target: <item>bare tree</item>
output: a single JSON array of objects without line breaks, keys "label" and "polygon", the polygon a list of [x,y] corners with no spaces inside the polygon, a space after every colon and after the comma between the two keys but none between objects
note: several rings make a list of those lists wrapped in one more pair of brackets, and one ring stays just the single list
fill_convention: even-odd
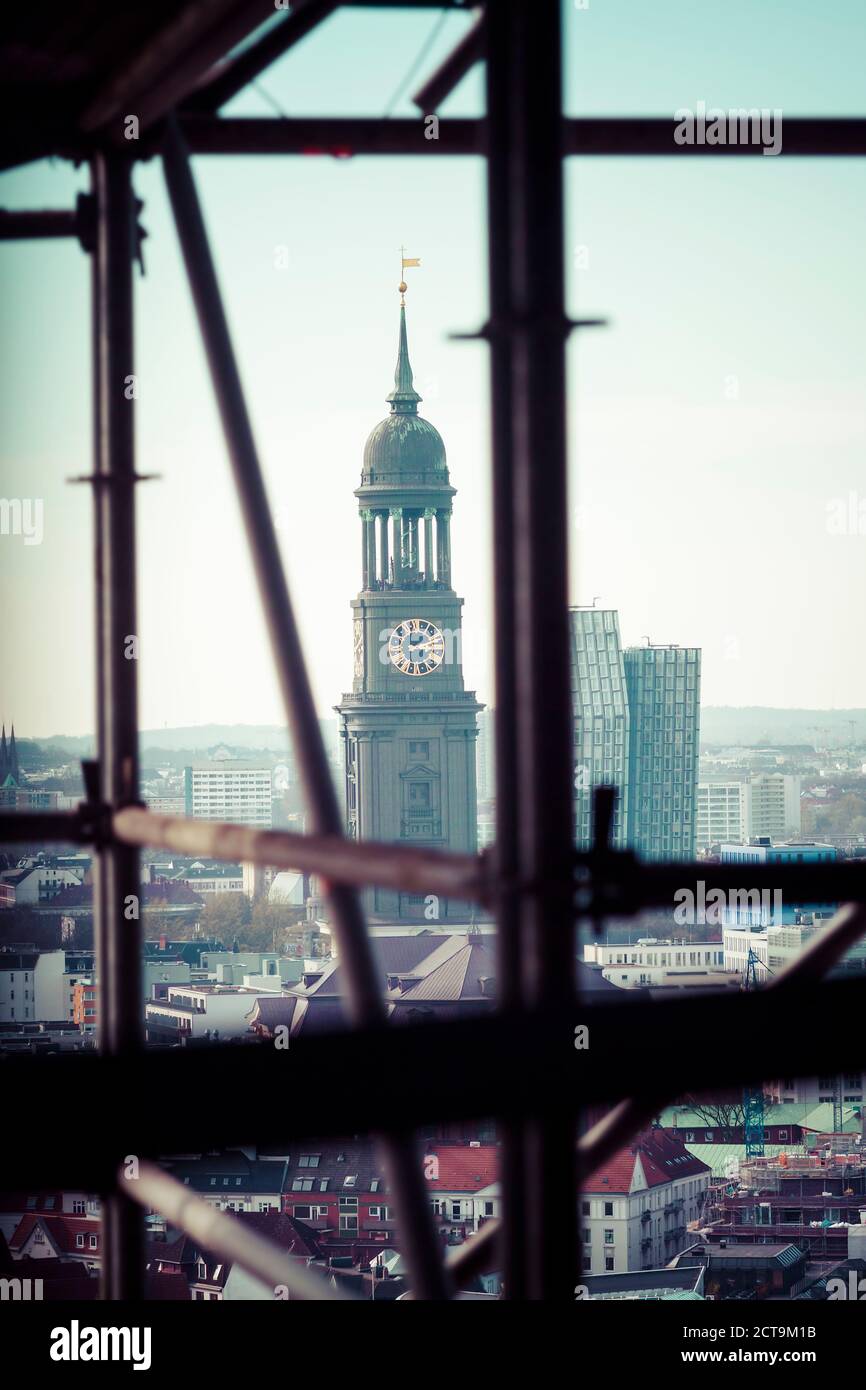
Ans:
[{"label": "bare tree", "polygon": [[741,1098],[736,1100],[732,1099],[688,1094],[682,1098],[682,1103],[688,1106],[703,1122],[706,1127],[729,1133],[736,1130],[742,1130],[745,1122],[744,1106]]}]

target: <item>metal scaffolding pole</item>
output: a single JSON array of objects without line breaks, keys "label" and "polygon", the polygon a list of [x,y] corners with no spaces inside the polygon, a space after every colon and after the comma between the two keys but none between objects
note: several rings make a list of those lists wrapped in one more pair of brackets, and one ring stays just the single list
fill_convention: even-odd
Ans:
[{"label": "metal scaffolding pole", "polygon": [[[135,583],[135,499],[133,323],[133,261],[136,250],[136,208],[131,185],[131,162],[123,156],[103,152],[93,157],[92,176],[96,208],[96,231],[92,283],[95,443],[94,476],[96,574],[97,742],[101,800],[119,808],[138,801],[137,642]],[[98,988],[99,1043],[103,1054],[129,1060],[143,1047],[139,850],[112,840],[99,846],[95,864],[95,933]],[[140,1210],[120,1192],[107,1195],[104,1207],[102,1297],[127,1301],[141,1299],[143,1286],[143,1232]]]},{"label": "metal scaffolding pole", "polygon": [[[340,836],[343,827],[309,682],[300,637],[281,562],[276,535],[202,215],[185,145],[173,119],[166,130],[163,161],[170,199],[216,395],[298,765],[316,834]],[[421,1165],[408,1139],[391,1135],[381,1141],[398,1212],[407,1261],[420,1298],[447,1298],[450,1284],[438,1252]],[[340,952],[345,968],[350,1015],[357,1026],[387,1021],[359,897],[352,887],[330,883],[327,887]]]},{"label": "metal scaffolding pole", "polygon": [[[488,149],[487,154],[487,208],[490,324],[487,331],[490,353],[495,649],[495,691],[496,838],[493,850],[499,884],[518,882],[518,819],[520,800],[517,780],[515,639],[512,616],[515,608],[513,461],[514,444],[511,417],[511,353],[507,336],[501,329],[510,316],[510,229],[512,220],[508,113],[510,105],[510,74],[508,66],[507,16],[502,8],[485,26]],[[510,1121],[503,1124],[501,1174],[503,1197],[502,1256],[504,1294],[507,1299],[523,1299],[526,1292],[526,1228],[522,1213],[525,1182],[522,1123]],[[505,1009],[518,1009],[522,1001],[518,898],[515,892],[499,890],[496,906],[499,1004]]]},{"label": "metal scaffolding pole", "polygon": [[[568,655],[565,391],[565,341],[568,329],[564,306],[560,7],[557,0],[510,0],[489,10],[493,49],[510,81],[502,135],[490,124],[490,143],[503,137],[511,191],[507,206],[508,305],[505,323],[493,325],[494,333],[504,331],[508,347],[513,458],[512,501],[514,522],[513,625],[515,692],[516,773],[521,787],[517,833],[518,879],[525,887],[521,903],[521,967],[524,1001],[538,1007],[564,1007],[574,998],[572,853],[571,699]],[[564,1111],[526,1125],[524,1214],[527,1221],[527,1296],[555,1303],[572,1301],[577,1272],[577,1208],[574,1116]],[[563,1030],[562,1049],[574,1045]]]}]

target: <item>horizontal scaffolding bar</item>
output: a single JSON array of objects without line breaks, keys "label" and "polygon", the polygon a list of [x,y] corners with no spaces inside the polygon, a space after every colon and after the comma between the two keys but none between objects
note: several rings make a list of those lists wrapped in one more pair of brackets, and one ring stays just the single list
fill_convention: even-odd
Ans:
[{"label": "horizontal scaffolding bar", "polygon": [[[425,117],[382,120],[370,118],[220,118],[212,116],[184,116],[181,126],[192,154],[220,154],[443,155],[484,155],[489,134],[484,120],[439,118],[437,138],[432,138]],[[763,157],[761,144],[677,144],[673,136],[679,122],[670,117],[646,118],[565,118],[562,125],[565,156]],[[826,156],[866,156],[866,119],[789,117],[781,123],[782,157]]]},{"label": "horizontal scaffolding bar", "polygon": [[[526,1011],[510,1010],[467,1019],[343,1030],[294,1038],[285,1052],[266,1042],[153,1049],[124,1060],[81,1053],[3,1058],[2,1069],[6,1113],[29,1115],[25,1130],[0,1152],[0,1188],[34,1191],[63,1184],[91,1191],[113,1182],[117,1165],[127,1153],[150,1157],[254,1142],[265,1145],[394,1128],[419,1128],[433,1120],[562,1116],[563,1109],[621,1100],[624,1094],[678,1095],[740,1085],[779,1075],[807,1076],[866,1068],[866,975],[788,988],[735,993],[703,991],[661,1003],[641,997]],[[32,1104],[34,1096],[87,1095],[90,1120],[86,1145],[70,1146],[68,1116],[62,1107]],[[575,1026],[589,1028],[589,1049],[574,1049]],[[352,1086],[346,1086],[347,1042],[351,1049]],[[283,1094],[295,1097],[290,1106],[278,1103]]]},{"label": "horizontal scaffolding bar", "polygon": [[479,856],[431,851],[416,847],[349,840],[336,836],[259,830],[248,827],[155,814],[140,808],[128,808],[113,816],[114,835],[125,843],[164,849],[233,862],[251,862],[265,866],[318,874],[336,883],[391,887],[417,893],[426,892],[483,902],[488,894],[485,879],[486,860]]},{"label": "horizontal scaffolding bar", "polygon": [[[489,905],[516,886],[506,880],[497,883],[491,853],[474,856],[385,842],[347,840],[337,836],[259,830],[233,824],[161,815],[133,805],[111,815],[85,803],[76,812],[0,813],[0,843],[90,843],[95,837],[143,847],[167,849],[230,862],[245,862],[320,874],[336,883],[399,888],[411,892],[425,890]],[[677,906],[678,895],[689,889],[698,900],[700,883],[705,897],[715,890],[734,895],[767,890],[780,892],[787,904],[829,904],[866,901],[866,860],[763,864],[691,862],[643,863],[630,851],[588,851],[575,853],[576,915],[590,917],[634,916],[646,908]]]},{"label": "horizontal scaffolding bar", "polygon": [[[641,862],[631,851],[588,851],[575,854],[577,889],[576,913],[590,917],[632,916],[647,908],[674,908],[686,902],[681,896],[688,891],[694,896],[695,908],[714,891],[721,891],[733,906],[738,894],[744,908],[743,893],[780,892],[783,904],[834,904],[866,900],[866,860],[805,863],[706,863],[702,861],[654,863]],[[772,913],[775,905],[771,900],[766,906]]]},{"label": "horizontal scaffolding bar", "polygon": [[[333,157],[430,155],[485,156],[488,134],[485,120],[440,117],[435,139],[425,117],[381,119],[367,117],[222,118],[206,114],[180,114],[180,124],[191,154],[209,155],[324,155]],[[763,157],[761,144],[677,145],[673,137],[677,122],[671,117],[584,117],[563,119],[563,151],[565,156],[706,158]],[[781,157],[866,157],[866,118],[788,117],[783,120]],[[77,161],[90,157],[98,137],[89,137],[63,119],[46,117],[41,126],[31,123],[25,131],[15,130],[0,154],[0,169],[39,157],[55,156]],[[126,152],[130,158],[149,159],[159,152],[162,137],[157,125]]]},{"label": "horizontal scaffolding bar", "polygon": [[26,239],[75,237],[79,236],[79,217],[77,210],[49,209],[30,211],[20,211],[0,209],[0,241]]},{"label": "horizontal scaffolding bar", "polygon": [[368,118],[224,118],[202,115],[182,116],[180,123],[191,154],[328,155],[334,156],[427,154],[478,155],[483,154],[483,123],[471,119],[441,120],[438,138],[428,138],[424,116],[384,120]]}]

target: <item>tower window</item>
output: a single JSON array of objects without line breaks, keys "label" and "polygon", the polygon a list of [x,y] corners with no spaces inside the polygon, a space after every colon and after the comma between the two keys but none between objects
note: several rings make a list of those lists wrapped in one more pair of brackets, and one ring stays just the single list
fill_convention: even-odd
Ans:
[{"label": "tower window", "polygon": [[430,784],[426,782],[412,782],[409,787],[409,797],[410,803],[414,806],[430,806],[431,802],[431,791]]},{"label": "tower window", "polygon": [[430,748],[429,741],[409,741],[409,756],[412,758],[418,758],[424,760],[429,759],[430,753]]}]

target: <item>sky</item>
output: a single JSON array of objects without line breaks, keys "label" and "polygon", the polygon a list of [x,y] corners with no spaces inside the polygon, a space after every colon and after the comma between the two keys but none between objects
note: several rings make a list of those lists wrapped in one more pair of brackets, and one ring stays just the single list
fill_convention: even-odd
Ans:
[{"label": "sky", "polygon": [[[840,708],[866,705],[866,654],[862,618],[866,579],[866,278],[861,267],[866,186],[865,161],[788,159],[751,159],[570,159],[566,164],[568,312],[607,316],[609,327],[573,336],[568,352],[570,600],[618,608],[623,638],[702,647],[704,704]],[[423,262],[408,274],[409,343],[422,410],[443,434],[454,487],[453,582],[466,601],[463,651],[467,686],[493,702],[487,348],[448,337],[481,326],[486,315],[484,166],[479,158],[200,158],[194,165],[320,713],[326,716],[352,681],[351,599],[360,587],[360,531],[355,497],[366,436],[387,411],[397,345],[399,246]],[[135,284],[138,470],[159,477],[139,487],[140,721],[142,728],[217,723],[282,723],[283,716],[211,390],[157,160],[134,175],[144,209],[146,275]],[[2,244],[0,274],[4,303],[0,496],[42,502],[42,544],[0,534],[1,717],[26,736],[88,733],[94,726],[91,496],[68,479],[90,470],[89,261],[74,242]],[[733,0],[727,5],[595,0],[564,6],[567,112],[671,116],[680,106],[765,107],[791,115],[862,114],[866,11],[860,0]],[[468,27],[468,15],[359,10],[338,12],[225,109],[232,114],[416,115],[408,97]],[[0,176],[0,205],[17,208],[71,206],[88,175],[60,163],[40,162]],[[477,68],[441,108],[443,117],[483,114],[483,85]]]}]

